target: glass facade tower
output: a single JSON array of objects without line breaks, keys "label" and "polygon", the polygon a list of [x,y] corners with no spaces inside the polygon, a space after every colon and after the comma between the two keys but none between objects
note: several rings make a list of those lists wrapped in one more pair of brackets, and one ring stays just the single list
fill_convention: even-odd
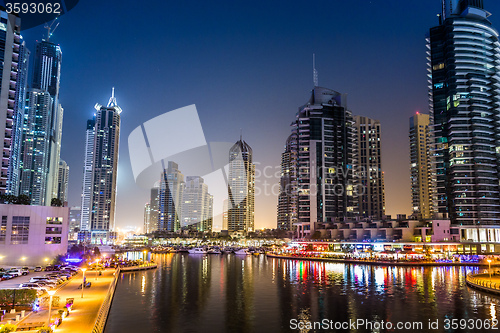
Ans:
[{"label": "glass facade tower", "polygon": [[438,26],[431,28],[428,39],[428,73],[430,97],[430,123],[433,139],[431,146],[431,176],[434,189],[433,202],[435,212],[447,214],[453,223],[461,225],[498,225],[500,221],[499,169],[500,165],[500,122],[499,102],[500,92],[499,77],[500,59],[498,33],[488,19],[489,14],[484,8],[481,0],[468,0],[457,1],[443,0],[443,13]]}]

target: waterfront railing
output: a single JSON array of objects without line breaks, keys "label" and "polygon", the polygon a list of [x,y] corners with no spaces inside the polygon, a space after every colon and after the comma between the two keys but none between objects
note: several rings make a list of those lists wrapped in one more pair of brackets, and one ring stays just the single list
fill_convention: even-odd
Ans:
[{"label": "waterfront railing", "polygon": [[99,310],[97,318],[93,328],[92,333],[102,333],[104,330],[108,315],[111,305],[116,287],[120,273],[120,268],[118,267],[115,271],[113,279],[109,287],[108,291],[104,300]]},{"label": "waterfront railing", "polygon": [[[473,274],[471,273],[466,276],[466,282],[469,286],[482,290],[490,292],[499,293],[500,295],[500,282],[494,282],[490,279],[484,274]],[[482,278],[477,276],[482,275]]]}]

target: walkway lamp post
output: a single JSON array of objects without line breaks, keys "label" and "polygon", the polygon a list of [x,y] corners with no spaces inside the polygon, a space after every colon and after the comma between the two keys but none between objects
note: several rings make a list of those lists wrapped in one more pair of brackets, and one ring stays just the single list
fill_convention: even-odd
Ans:
[{"label": "walkway lamp post", "polygon": [[81,298],[83,298],[83,294],[85,286],[85,271],[87,270],[86,268],[82,268],[83,275],[82,282],[82,291]]},{"label": "walkway lamp post", "polygon": [[52,306],[53,296],[54,295],[56,291],[54,290],[50,290],[46,292],[48,293],[50,297],[49,298],[49,307],[48,316],[47,327],[49,327],[51,318],[51,310]]},{"label": "walkway lamp post", "polygon": [[491,283],[491,259],[487,259],[487,261],[489,265],[489,270],[488,268],[489,275],[490,285]]},{"label": "walkway lamp post", "polygon": [[143,264],[145,264],[147,252],[147,250],[144,250],[143,253]]}]

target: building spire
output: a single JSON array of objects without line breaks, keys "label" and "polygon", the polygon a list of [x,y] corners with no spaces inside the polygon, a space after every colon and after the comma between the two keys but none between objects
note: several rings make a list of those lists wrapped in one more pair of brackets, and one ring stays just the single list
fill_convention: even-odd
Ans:
[{"label": "building spire", "polygon": [[318,73],[315,66],[315,55],[313,52],[313,81],[314,87],[315,87],[319,86],[318,79]]},{"label": "building spire", "polygon": [[108,107],[113,107],[117,106],[117,102],[115,97],[114,94],[114,86],[112,89],[112,95],[109,100],[107,107],[110,108]]}]

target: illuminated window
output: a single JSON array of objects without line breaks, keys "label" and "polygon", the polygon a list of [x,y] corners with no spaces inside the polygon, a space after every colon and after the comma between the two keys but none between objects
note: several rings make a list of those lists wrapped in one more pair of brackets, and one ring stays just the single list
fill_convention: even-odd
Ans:
[{"label": "illuminated window", "polygon": [[47,217],[46,222],[48,224],[62,224],[63,220],[63,218],[61,217]]},{"label": "illuminated window", "polygon": [[27,244],[28,242],[29,231],[30,217],[28,216],[12,216],[12,227],[11,244]]},{"label": "illuminated window", "polygon": [[45,244],[61,244],[61,237],[45,237]]},{"label": "illuminated window", "polygon": [[438,64],[433,66],[433,70],[439,70],[444,68],[445,67],[444,63],[440,63]]}]

